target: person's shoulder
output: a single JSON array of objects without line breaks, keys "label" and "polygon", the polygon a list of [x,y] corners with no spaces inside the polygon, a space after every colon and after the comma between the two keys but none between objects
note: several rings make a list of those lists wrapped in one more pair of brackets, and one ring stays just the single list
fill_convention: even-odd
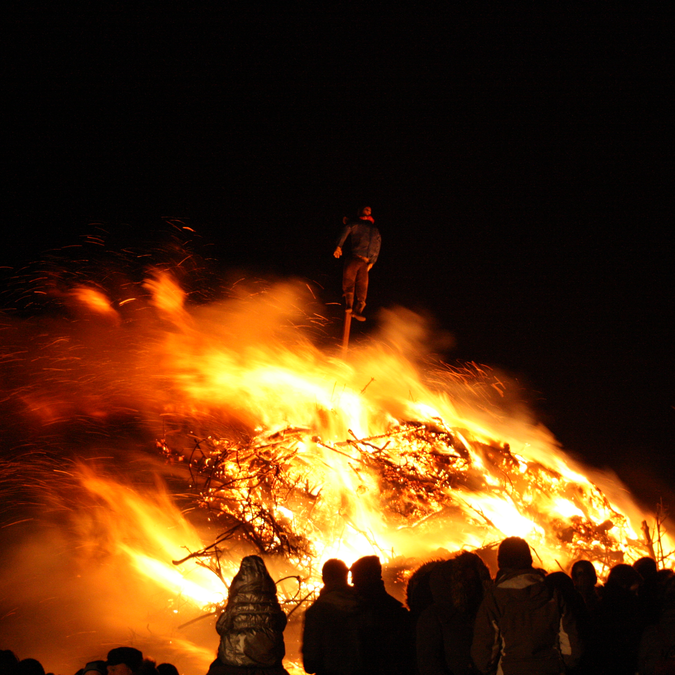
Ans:
[{"label": "person's shoulder", "polygon": [[544,584],[545,572],[534,568],[504,568],[499,571],[495,580],[495,589],[508,588],[520,588],[534,584]]},{"label": "person's shoulder", "polygon": [[323,607],[338,611],[347,612],[355,611],[359,604],[359,599],[354,589],[350,587],[340,588],[321,593],[321,594],[314,604]]}]

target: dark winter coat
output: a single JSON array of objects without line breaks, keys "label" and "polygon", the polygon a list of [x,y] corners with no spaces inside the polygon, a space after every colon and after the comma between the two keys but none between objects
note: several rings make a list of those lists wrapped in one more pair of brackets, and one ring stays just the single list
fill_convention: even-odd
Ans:
[{"label": "dark winter coat", "polygon": [[227,667],[266,668],[280,667],[285,653],[283,634],[287,619],[277,600],[275,583],[270,576],[261,558],[257,556],[247,556],[242,561],[240,569],[230,585],[227,607],[217,621],[216,628],[221,638],[218,653],[219,661]]},{"label": "dark winter coat", "polygon": [[548,588],[544,581],[544,574],[531,568],[514,570],[500,570],[494,588],[487,592],[477,614],[472,645],[472,657],[480,672],[488,673],[498,668],[506,675],[560,675],[567,668],[576,665],[581,654],[581,648],[574,618],[557,590]]},{"label": "dark winter coat", "polygon": [[377,260],[379,255],[381,244],[381,236],[379,230],[369,219],[360,219],[350,220],[344,227],[336,246],[342,248],[348,235],[351,235],[351,250],[352,256],[366,260],[370,264],[374,264]]},{"label": "dark winter coat", "polygon": [[661,675],[675,673],[675,602],[665,607],[659,622],[655,625],[648,626],[643,632],[640,645],[638,666],[640,675]]},{"label": "dark winter coat", "polygon": [[365,671],[369,675],[412,675],[415,671],[414,641],[409,612],[401,603],[386,592],[383,581],[379,581],[366,588],[358,588],[357,593],[360,604],[358,623],[359,640]]},{"label": "dark winter coat", "polygon": [[492,584],[488,569],[476,554],[464,552],[453,559],[439,562],[433,567],[429,575],[429,588],[432,598],[430,605],[420,614],[416,627],[417,675],[470,675],[477,672],[473,665],[470,653],[476,614],[485,592]]},{"label": "dark winter coat", "polygon": [[609,580],[603,588],[597,619],[600,657],[604,672],[614,675],[633,675],[637,668],[640,640],[644,627],[637,597],[635,593]]},{"label": "dark winter coat", "polygon": [[449,603],[434,603],[421,614],[416,626],[417,644],[417,659],[418,671],[423,675],[466,675],[477,672],[473,668],[470,653],[472,639],[474,615],[460,613]]},{"label": "dark winter coat", "polygon": [[359,605],[354,589],[346,584],[340,587],[322,590],[319,597],[305,612],[302,649],[303,665],[306,672],[321,675],[356,675],[362,671],[357,626],[357,617]]}]

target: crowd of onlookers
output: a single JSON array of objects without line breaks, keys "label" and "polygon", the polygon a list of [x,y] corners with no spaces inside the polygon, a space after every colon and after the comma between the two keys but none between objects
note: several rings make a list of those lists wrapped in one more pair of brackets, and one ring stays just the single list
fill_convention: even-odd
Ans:
[{"label": "crowd of onlookers", "polygon": [[[75,675],[180,675],[177,669],[173,664],[167,663],[156,664],[152,659],[145,658],[140,650],[132,647],[118,647],[109,651],[106,660],[97,660],[86,663]],[[10,650],[0,650],[0,675],[54,675],[50,673],[46,673],[43,666],[38,660],[31,658],[20,659]]]},{"label": "crowd of onlookers", "polygon": [[[521,538],[509,537],[500,544],[497,555],[498,571],[494,579],[484,561],[475,553],[463,552],[450,559],[427,563],[413,574],[407,586],[407,608],[387,592],[378,556],[365,556],[349,567],[339,559],[328,560],[322,569],[323,586],[317,599],[305,610],[302,641],[302,660],[305,672],[320,675],[522,675],[675,675],[675,574],[670,570],[658,570],[655,560],[643,557],[632,565],[618,563],[610,570],[605,584],[599,586],[595,568],[589,560],[576,560],[568,575],[562,571],[548,573],[534,565],[530,546]],[[217,656],[207,675],[285,675],[283,631],[287,620],[278,603],[274,583],[259,556],[246,556],[231,585],[226,608],[216,624],[221,638]]]},{"label": "crowd of onlookers", "polygon": [[[497,554],[498,571],[494,579],[484,561],[475,553],[463,552],[450,559],[426,563],[413,574],[407,586],[407,608],[387,592],[378,556],[365,556],[349,567],[339,559],[328,560],[322,569],[323,589],[305,611],[302,640],[302,660],[305,672],[320,675],[617,675],[675,675],[675,572],[658,569],[654,559],[645,557],[632,564],[615,564],[603,585],[598,584],[595,567],[587,560],[576,560],[568,574],[562,571],[548,573],[534,565],[529,544],[516,536],[503,540]],[[207,675],[288,675],[283,665],[286,617],[277,599],[276,586],[260,556],[245,556],[230,586],[227,605],[215,624],[221,642]],[[157,664],[132,647],[119,647],[108,652],[107,659],[86,664],[76,675],[179,675],[173,664]],[[36,659],[20,660],[8,650],[0,652],[0,675],[46,675]]]},{"label": "crowd of onlookers", "polygon": [[530,547],[522,538],[509,537],[500,544],[497,557],[498,571],[494,580],[483,560],[475,553],[463,552],[450,559],[428,563],[415,572],[407,585],[407,609],[386,593],[378,557],[370,556],[357,561],[351,568],[352,586],[348,582],[348,567],[340,560],[327,561],[323,570],[324,588],[305,614],[302,654],[305,671],[319,675],[472,675],[479,674],[518,675],[675,675],[675,575],[672,570],[658,570],[655,560],[646,556],[631,565],[618,563],[610,570],[604,585],[599,585],[594,565],[589,560],[577,560],[567,574],[561,570],[549,573],[534,566]]}]

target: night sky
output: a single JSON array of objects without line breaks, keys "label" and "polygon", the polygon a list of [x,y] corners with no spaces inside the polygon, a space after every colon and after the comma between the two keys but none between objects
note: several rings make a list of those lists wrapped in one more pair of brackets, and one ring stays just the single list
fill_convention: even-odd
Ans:
[{"label": "night sky", "polygon": [[3,67],[4,153],[3,245],[0,260],[7,275],[49,249],[74,243],[97,226],[141,239],[168,218],[180,218],[198,232],[220,267],[307,278],[325,287],[325,302],[339,301],[341,264],[330,255],[343,217],[368,204],[383,235],[382,255],[372,273],[367,322],[356,331],[367,333],[379,308],[400,304],[435,316],[438,326],[454,334],[456,346],[443,355],[448,362],[470,360],[500,368],[519,380],[541,417],[566,448],[598,466],[609,466],[654,504],[675,480],[671,454],[675,437],[673,266],[675,235],[665,193],[672,192],[670,51],[662,18],[606,5],[592,12],[533,8],[524,13],[400,12],[386,5],[368,14],[345,3],[310,11],[296,4],[271,12],[261,9],[157,15],[118,3],[95,14],[66,15],[50,9],[20,10],[9,20]]}]

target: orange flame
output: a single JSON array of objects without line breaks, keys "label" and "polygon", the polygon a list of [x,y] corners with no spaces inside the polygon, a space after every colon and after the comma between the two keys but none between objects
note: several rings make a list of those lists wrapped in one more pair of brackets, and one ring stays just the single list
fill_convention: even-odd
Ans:
[{"label": "orange flame", "polygon": [[[157,272],[143,285],[152,295],[149,308],[124,305],[138,312],[134,330],[115,322],[105,349],[109,372],[106,391],[111,406],[145,415],[153,429],[162,418],[162,448],[189,477],[194,506],[203,507],[213,529],[207,536],[192,525],[162,488],[142,493],[81,465],[75,471],[80,483],[97,501],[100,516],[83,536],[84,547],[104,535],[112,549],[174,602],[181,625],[222,604],[242,553],[267,547],[269,567],[276,577],[297,574],[307,593],[318,587],[321,562],[339,556],[349,564],[361,556],[376,553],[386,562],[405,567],[448,551],[484,549],[513,534],[527,538],[546,569],[566,568],[577,555],[592,558],[601,573],[621,558],[630,561],[647,554],[638,526],[646,517],[621,488],[566,455],[549,432],[510,397],[507,379],[475,364],[453,369],[431,363],[424,351],[429,331],[419,317],[401,308],[381,312],[380,327],[368,341],[354,347],[345,361],[334,351],[319,347],[299,324],[311,323],[305,308],[311,303],[303,283],[280,283],[264,294],[240,287],[231,300],[199,307],[187,306],[185,293],[167,272]],[[221,523],[237,523],[250,534],[221,544],[218,565],[212,556],[190,557],[210,544]],[[82,287],[73,293],[102,315],[117,314],[103,294]],[[194,651],[203,670],[218,644],[214,630],[209,649],[176,635],[173,642]],[[78,356],[78,393],[86,382],[102,383],[102,365],[92,366],[93,379]],[[296,581],[280,586],[281,597],[290,608],[298,597]],[[27,390],[21,396],[28,404],[40,396]],[[665,549],[673,551],[673,541],[664,534]],[[220,569],[225,585],[212,571]],[[69,405],[52,405],[61,412]]]},{"label": "orange flame", "polygon": [[119,320],[119,316],[111,304],[109,299],[101,292],[93,288],[84,286],[77,286],[70,292],[73,298],[84,307],[104,317],[111,319],[117,323]]}]

